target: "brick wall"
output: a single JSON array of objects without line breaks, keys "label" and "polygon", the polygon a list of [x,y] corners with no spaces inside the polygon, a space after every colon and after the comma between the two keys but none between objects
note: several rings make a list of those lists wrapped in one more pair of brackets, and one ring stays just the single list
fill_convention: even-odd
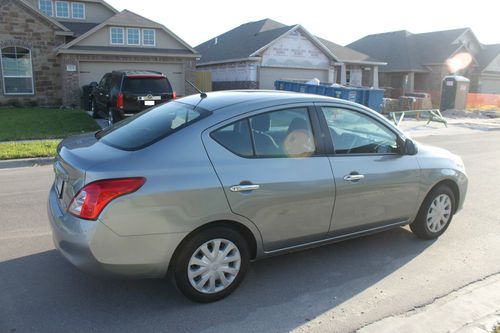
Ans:
[{"label": "brick wall", "polygon": [[[55,35],[54,28],[51,23],[32,13],[24,7],[14,0],[0,0],[0,48],[15,46],[23,47],[31,50],[33,71],[34,87],[34,94],[18,96],[4,94],[3,79],[0,79],[0,106],[14,105],[25,106],[58,106],[62,104],[60,63],[56,55],[55,48],[64,43],[64,37]],[[0,68],[0,78],[2,74]]]}]

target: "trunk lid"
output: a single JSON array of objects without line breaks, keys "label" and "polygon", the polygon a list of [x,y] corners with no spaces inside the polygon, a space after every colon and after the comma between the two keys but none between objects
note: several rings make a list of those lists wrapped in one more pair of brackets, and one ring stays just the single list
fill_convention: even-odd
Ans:
[{"label": "trunk lid", "polygon": [[95,137],[95,132],[71,137],[64,140],[58,145],[56,160],[54,164],[55,180],[56,190],[58,194],[61,208],[65,211],[75,195],[86,183],[86,173],[89,168],[108,161],[112,159],[121,157],[128,153],[126,152],[109,146],[99,142]]}]

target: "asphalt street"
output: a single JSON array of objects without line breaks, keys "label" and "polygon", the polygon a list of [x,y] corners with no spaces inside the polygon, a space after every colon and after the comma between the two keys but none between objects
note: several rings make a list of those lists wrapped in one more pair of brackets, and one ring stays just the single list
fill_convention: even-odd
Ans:
[{"label": "asphalt street", "polygon": [[399,228],[379,234],[256,262],[251,265],[246,279],[237,291],[228,298],[213,304],[195,304],[182,297],[166,280],[127,280],[101,279],[84,274],[65,261],[53,247],[46,212],[47,192],[53,180],[52,166],[0,170],[0,332],[283,332],[287,331],[348,332],[390,315],[401,313],[432,302],[436,298],[500,271],[500,131],[457,136],[433,136],[420,138],[419,141],[447,148],[463,157],[471,182],[463,211],[458,214],[445,234],[436,241],[418,241],[407,228]]}]

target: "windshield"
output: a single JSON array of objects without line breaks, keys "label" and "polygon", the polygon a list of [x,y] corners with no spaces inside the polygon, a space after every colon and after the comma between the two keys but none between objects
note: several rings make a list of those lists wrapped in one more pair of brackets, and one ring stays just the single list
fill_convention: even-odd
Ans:
[{"label": "windshield", "polygon": [[173,101],[144,111],[111,126],[101,131],[97,132],[96,138],[102,142],[113,147],[124,150],[137,150],[150,145],[210,114],[210,112],[195,106],[193,106]]},{"label": "windshield", "polygon": [[126,93],[143,94],[160,94],[171,93],[172,89],[168,80],[164,77],[149,77],[145,78],[143,77],[137,78],[129,77],[125,77],[124,79],[122,91]]}]

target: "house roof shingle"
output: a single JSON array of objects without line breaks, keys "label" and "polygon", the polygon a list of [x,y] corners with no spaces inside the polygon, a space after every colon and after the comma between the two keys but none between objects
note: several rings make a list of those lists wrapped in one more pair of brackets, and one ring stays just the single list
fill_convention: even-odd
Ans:
[{"label": "house roof shingle", "polygon": [[99,24],[99,23],[79,22],[59,22],[62,24],[72,32],[74,33],[74,37],[77,37],[82,35],[93,28]]},{"label": "house roof shingle", "polygon": [[253,53],[285,33],[294,26],[287,26],[278,22],[269,19],[265,19],[260,21],[246,23],[207,41],[194,48],[202,55],[199,63],[205,63],[235,59],[247,58]]},{"label": "house roof shingle", "polygon": [[[267,45],[292,29],[296,28],[297,24],[288,26],[279,22],[269,19],[263,20],[246,23],[239,26],[205,42],[195,47],[195,48],[202,56],[198,63],[201,64],[248,58],[254,53]],[[325,50],[330,51],[334,55],[343,61],[376,61],[368,56],[326,40],[316,37],[323,46]]]},{"label": "house roof shingle", "polygon": [[348,47],[376,58],[381,59],[387,62],[387,66],[383,68],[383,71],[427,71],[424,65],[431,64],[444,63],[448,57],[454,53],[461,45],[453,43],[457,38],[470,29],[468,28],[462,28],[450,30],[417,34],[413,34],[405,30],[369,35],[347,45]]},{"label": "house roof shingle", "polygon": [[500,55],[500,44],[496,44],[484,45],[483,43],[483,49],[476,57],[478,61],[479,65],[478,71],[480,72],[484,71],[489,64],[498,56]]}]

